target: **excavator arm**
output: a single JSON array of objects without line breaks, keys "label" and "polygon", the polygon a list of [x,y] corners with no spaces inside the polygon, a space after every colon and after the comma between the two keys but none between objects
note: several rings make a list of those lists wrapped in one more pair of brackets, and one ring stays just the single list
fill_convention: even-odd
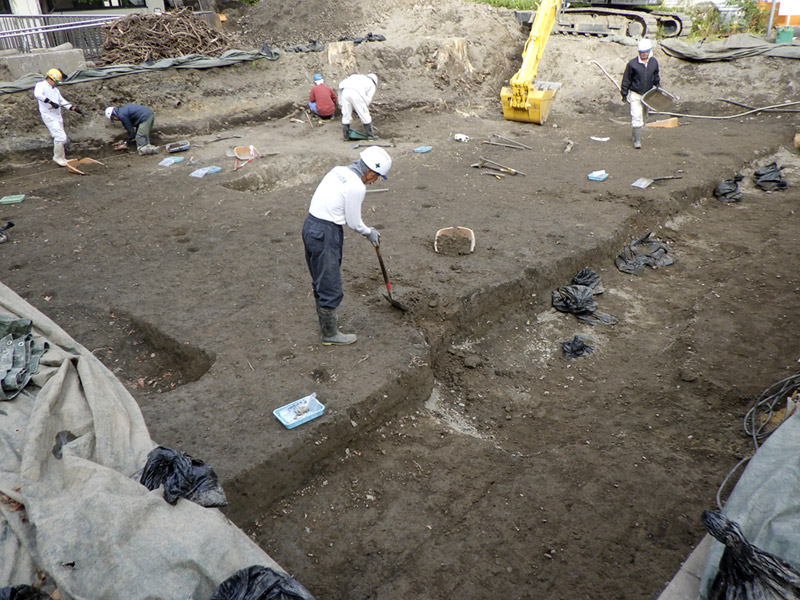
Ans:
[{"label": "excavator arm", "polygon": [[555,94],[562,83],[542,82],[534,82],[541,57],[550,34],[556,21],[562,0],[542,0],[539,6],[522,54],[523,62],[519,70],[501,90],[501,98],[504,116],[507,120],[542,124],[546,121]]}]

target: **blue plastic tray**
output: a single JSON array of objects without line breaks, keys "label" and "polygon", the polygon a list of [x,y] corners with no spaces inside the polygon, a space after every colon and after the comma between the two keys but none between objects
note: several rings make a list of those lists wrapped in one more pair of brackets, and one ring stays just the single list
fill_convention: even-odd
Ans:
[{"label": "blue plastic tray", "polygon": [[278,420],[288,429],[292,429],[317,417],[323,414],[325,407],[316,399],[316,392],[312,394],[274,410],[273,413]]}]

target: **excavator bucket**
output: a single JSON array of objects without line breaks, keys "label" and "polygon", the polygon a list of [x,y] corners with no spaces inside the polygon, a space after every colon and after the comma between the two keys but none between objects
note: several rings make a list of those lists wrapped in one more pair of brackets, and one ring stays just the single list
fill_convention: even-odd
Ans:
[{"label": "excavator bucket", "polygon": [[514,89],[510,86],[504,86],[501,91],[501,96],[504,118],[511,121],[544,124],[546,121],[556,93],[562,84],[558,82],[535,82],[524,100],[514,101]]},{"label": "excavator bucket", "polygon": [[501,90],[501,101],[505,119],[513,121],[544,124],[548,115],[556,92],[560,87],[561,83],[535,82],[538,66],[548,38],[555,24],[562,0],[541,0],[530,33],[523,50],[523,62],[519,70]]}]

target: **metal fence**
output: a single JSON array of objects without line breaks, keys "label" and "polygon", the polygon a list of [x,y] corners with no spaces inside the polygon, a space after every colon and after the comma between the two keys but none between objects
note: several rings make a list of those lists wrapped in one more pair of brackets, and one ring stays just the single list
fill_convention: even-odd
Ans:
[{"label": "metal fence", "polygon": [[[100,26],[125,16],[125,14],[101,15],[97,14],[85,15],[0,15],[0,50],[13,49],[26,54],[37,50],[55,47],[68,42],[74,47],[82,49],[87,59],[96,59],[101,55],[105,36]],[[194,15],[207,21],[210,25],[214,26],[214,13],[210,11],[195,11]]]}]

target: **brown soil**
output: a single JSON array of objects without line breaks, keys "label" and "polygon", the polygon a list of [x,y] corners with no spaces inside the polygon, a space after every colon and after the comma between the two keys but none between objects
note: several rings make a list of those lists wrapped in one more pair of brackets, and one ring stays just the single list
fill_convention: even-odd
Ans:
[{"label": "brown soil", "polygon": [[[618,79],[633,48],[586,38],[551,37],[538,75],[563,84],[545,127],[506,122],[500,110],[499,87],[519,66],[524,34],[508,11],[450,1],[290,3],[263,2],[229,11],[229,32],[250,47],[287,45],[376,32],[388,40],[357,45],[358,71],[378,73],[381,83],[374,105],[375,125],[395,162],[383,193],[366,195],[364,221],[378,228],[395,295],[411,311],[400,313],[382,298],[385,286],[372,247],[351,231],[345,237],[343,330],[359,334],[359,343],[347,348],[321,347],[299,233],[313,189],[329,167],[356,159],[337,122],[311,124],[301,109],[315,71],[333,84],[346,74],[321,53],[284,54],[279,60],[201,71],[180,70],[64,87],[63,94],[83,108],[86,118],[68,114],[69,156],[92,156],[105,165],[80,178],[50,163],[47,134],[28,92],[9,95],[0,107],[4,162],[0,175],[3,194],[26,193],[21,204],[0,205],[0,220],[17,223],[3,246],[3,282],[48,314],[110,367],[138,399],[155,441],[190,453],[215,466],[233,502],[229,515],[319,599],[482,598],[644,598],[656,596],[704,533],[699,518],[730,469],[752,449],[740,421],[759,391],[797,369],[800,160],[791,143],[800,121],[795,114],[755,114],[727,120],[682,118],[677,129],[645,129],[643,150],[632,149],[627,109],[593,59]],[[755,58],[709,64],[683,63],[659,53],[663,85],[679,98],[678,112],[711,116],[735,113],[720,97],[760,107],[798,97],[795,61]],[[122,134],[101,117],[105,105],[133,101],[155,108],[157,156],[112,153],[109,143]],[[619,324],[591,327],[550,307],[551,292],[588,265],[602,276],[598,310],[619,318]],[[631,240],[649,232],[668,244],[676,264],[634,276],[617,271],[613,260]],[[314,391],[326,407],[325,415],[289,432],[277,423],[271,411]],[[478,238],[475,253],[445,257],[432,248],[436,230],[455,225],[471,227]],[[783,166],[789,189],[767,194],[751,184],[754,166],[774,161]],[[468,39],[470,65],[437,65],[437,52],[452,36]],[[742,171],[743,201],[725,205],[711,197],[715,184]],[[566,362],[560,344],[578,334],[593,338],[594,354]],[[160,168],[164,143],[186,139],[192,143],[183,163]],[[482,156],[526,173],[497,180],[472,167]],[[234,172],[233,146],[254,144],[263,156]],[[517,150],[482,144],[497,133],[533,148]],[[682,177],[637,189],[632,181],[681,173]],[[214,163],[224,170],[197,180],[189,172]],[[603,168],[611,174],[604,182],[588,181],[587,174]],[[434,146],[428,154],[413,153],[420,144]]]}]

